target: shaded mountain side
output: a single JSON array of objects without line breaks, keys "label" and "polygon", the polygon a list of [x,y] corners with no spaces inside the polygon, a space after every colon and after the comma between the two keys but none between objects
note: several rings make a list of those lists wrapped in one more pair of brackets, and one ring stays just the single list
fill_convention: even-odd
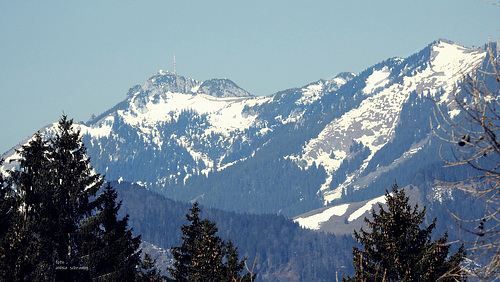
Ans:
[{"label": "shaded mountain side", "polygon": [[[141,85],[132,87],[124,100],[108,111],[86,123],[78,124],[93,165],[97,172],[105,174],[108,180],[120,180],[143,185],[172,199],[187,201],[195,199],[205,206],[240,212],[283,214],[289,218],[320,207],[371,199],[379,196],[396,180],[400,186],[415,185],[422,169],[441,162],[439,154],[440,141],[432,135],[428,121],[437,107],[458,117],[459,109],[453,108],[452,98],[460,77],[483,65],[487,54],[484,48],[470,48],[445,40],[437,40],[408,58],[391,58],[370,67],[358,74],[342,73],[329,80],[321,79],[298,88],[284,90],[265,97],[252,96],[228,79],[212,79],[204,82],[161,71],[151,76]],[[52,126],[42,129],[43,134],[53,134]],[[6,165],[16,155],[11,152],[6,155]]]},{"label": "shaded mountain side", "polygon": [[[240,214],[202,207],[202,218],[208,218],[216,223],[219,230],[218,234],[225,240],[230,238],[238,247],[241,257],[247,257],[249,266],[256,262],[255,269],[260,281],[333,281],[336,274],[340,277],[353,272],[351,254],[354,241],[352,236],[337,236],[303,229],[297,224],[281,216],[271,215],[262,215]],[[188,223],[184,216],[192,205],[167,199],[160,195],[147,190],[137,185],[123,182],[113,182],[112,186],[116,188],[119,198],[124,201],[120,212],[122,216],[126,214],[130,215],[129,223],[136,234],[141,234],[141,239],[163,249],[168,249],[172,246],[177,246],[181,244],[181,235],[180,226]]]},{"label": "shaded mountain side", "polygon": [[[326,172],[320,167],[303,170],[298,167],[290,160],[279,158],[271,158],[265,154],[257,153],[252,157],[246,160],[243,164],[231,166],[219,172],[210,174],[206,176],[194,176],[186,180],[185,184],[178,185],[175,191],[166,193],[173,198],[182,201],[198,200],[208,206],[243,213],[254,213],[258,214],[267,213],[275,213],[287,216],[313,209],[321,204],[321,200],[315,193],[320,186]],[[276,145],[269,143],[268,147]],[[241,191],[244,186],[245,192]]]}]

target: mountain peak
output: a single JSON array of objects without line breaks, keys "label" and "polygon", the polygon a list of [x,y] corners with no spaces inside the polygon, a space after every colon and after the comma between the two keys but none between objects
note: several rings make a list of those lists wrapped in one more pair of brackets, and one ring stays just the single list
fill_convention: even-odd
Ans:
[{"label": "mountain peak", "polygon": [[155,92],[159,90],[163,92],[167,92],[189,94],[204,94],[219,98],[238,97],[246,97],[253,96],[227,78],[221,79],[216,78],[207,80],[202,82],[194,79],[185,77],[171,72],[163,72],[161,69],[159,72],[151,76],[142,86],[143,90]]},{"label": "mountain peak", "polygon": [[448,47],[453,47],[452,49],[460,50],[462,52],[471,53],[469,52],[483,51],[485,50],[483,45],[479,47],[473,46],[466,46],[447,39],[441,38],[428,45],[434,50],[440,49],[444,49]]},{"label": "mountain peak", "polygon": [[331,90],[335,90],[339,88],[343,85],[357,76],[357,75],[351,72],[342,72],[340,73],[332,79],[331,79],[326,82],[329,86],[330,91]]},{"label": "mountain peak", "polygon": [[160,89],[166,92],[183,93],[187,94],[189,93],[193,93],[193,89],[197,89],[202,82],[176,74],[175,73],[159,71],[159,72],[151,76],[141,87],[145,90],[155,90]]},{"label": "mountain peak", "polygon": [[443,38],[439,38],[439,39],[435,41],[430,45],[439,45],[444,43],[445,44],[458,45],[460,45],[450,40]]},{"label": "mountain peak", "polygon": [[216,97],[224,98],[231,97],[245,97],[252,96],[251,94],[241,88],[232,81],[228,79],[210,79],[203,82],[200,86],[197,92],[209,95]]},{"label": "mountain peak", "polygon": [[[419,169],[424,159],[427,166],[436,160],[436,147],[428,120],[436,106],[428,97],[447,105],[456,89],[457,80],[484,62],[487,53],[479,48],[467,48],[446,40],[439,40],[407,58],[386,60],[368,68],[360,74],[342,73],[328,80],[322,79],[302,87],[281,91],[271,96],[253,97],[229,79],[212,79],[200,81],[169,72],[157,72],[141,85],[130,88],[127,98],[108,111],[80,127],[97,172],[106,173],[108,179],[145,183],[149,189],[156,189],[173,198],[187,201],[198,198],[206,204],[234,211],[278,212],[289,215],[302,213],[311,208],[331,203],[339,204],[355,197],[365,200],[372,196],[379,196],[383,187],[391,186],[397,173],[403,187],[409,184],[413,176],[399,172]],[[221,195],[238,201],[219,201]],[[242,171],[249,174],[241,178]]]}]

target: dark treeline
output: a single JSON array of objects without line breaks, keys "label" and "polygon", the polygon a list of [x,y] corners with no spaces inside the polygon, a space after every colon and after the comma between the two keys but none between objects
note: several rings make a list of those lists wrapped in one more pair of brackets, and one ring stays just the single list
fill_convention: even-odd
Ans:
[{"label": "dark treeline", "polygon": [[[352,247],[359,246],[351,236],[338,236],[304,229],[289,219],[282,216],[266,214],[242,214],[207,208],[196,210],[197,206],[168,199],[140,186],[125,182],[113,182],[106,184],[102,176],[94,172],[80,133],[73,128],[72,121],[63,116],[54,135],[48,137],[38,134],[19,150],[19,167],[0,179],[0,258],[0,275],[6,281],[91,281],[157,281],[166,279],[158,270],[148,255],[143,258],[138,244],[143,240],[165,249],[173,249],[174,261],[168,272],[176,277],[189,277],[190,273],[180,273],[186,264],[196,265],[178,252],[183,248],[190,251],[190,255],[196,256],[204,253],[186,243],[191,238],[213,238],[218,243],[211,247],[212,239],[204,241],[214,254],[219,255],[215,269],[218,276],[210,276],[213,281],[224,281],[236,276],[252,280],[253,275],[238,276],[245,262],[259,280],[318,281],[330,281],[354,273]],[[241,185],[236,180],[252,183],[261,187],[275,187],[279,184],[296,187],[294,197],[300,197],[308,183],[300,180],[298,169],[287,160],[266,163],[255,171],[268,173],[277,167],[288,172],[283,178],[248,177],[243,171],[237,171],[234,185]],[[430,210],[440,218],[449,218],[450,212],[467,210],[452,199],[458,195],[443,193],[448,215],[435,200],[425,199],[430,205]],[[413,181],[425,195],[435,195],[425,178],[445,179],[443,170],[434,170],[430,164],[414,174],[421,176],[421,182]],[[445,231],[450,222],[446,219],[444,225],[426,222],[422,216],[411,224],[431,224],[433,229]],[[359,157],[368,154],[368,149],[355,142],[350,152]],[[222,179],[209,177],[204,180],[221,191],[227,190],[223,184],[215,185]],[[320,180],[325,171],[317,167],[310,170],[310,175]],[[282,191],[266,189],[268,199],[278,198]],[[351,171],[359,160],[355,157],[345,164],[346,171]],[[245,200],[234,197],[233,206]],[[225,170],[229,172],[242,168],[234,166]],[[199,197],[192,200],[204,199],[204,193],[196,193]],[[199,213],[208,220],[195,219]],[[258,167],[257,158],[249,163]],[[267,195],[261,190],[258,194],[262,198]],[[423,150],[424,156],[433,152]],[[185,218],[190,207],[192,214]],[[191,245],[197,245],[199,241],[193,240]],[[205,223],[198,226],[197,221]]]},{"label": "dark treeline", "polygon": [[[142,255],[140,234],[133,234],[129,225],[129,214],[124,213],[120,218],[122,203],[114,187],[105,182],[104,178],[93,170],[79,131],[73,125],[73,121],[63,116],[52,136],[43,136],[37,133],[28,143],[18,150],[18,166],[0,178],[0,281],[207,281],[230,281],[241,278],[249,281],[256,277],[256,273],[241,275],[246,259],[240,259],[237,247],[230,241],[224,241],[215,235],[217,228],[215,223],[199,219],[195,204],[192,210],[193,214],[186,217],[193,223],[189,226],[178,224],[169,227],[173,230],[183,230],[183,246],[171,249],[175,260],[172,268],[167,269],[171,277],[164,276],[147,253]],[[151,226],[159,226],[158,221],[151,220]],[[210,260],[200,259],[200,256]],[[139,201],[145,200],[134,197]]]},{"label": "dark treeline", "polygon": [[[0,276],[2,281],[149,281],[151,277],[147,277],[150,269],[142,268],[140,245],[140,236],[134,236],[128,226],[128,215],[119,219],[118,214],[121,204],[117,199],[116,191],[110,185],[104,186],[104,178],[94,172],[81,140],[80,132],[74,129],[72,121],[63,116],[53,137],[46,139],[37,134],[19,150],[19,167],[11,171],[5,179],[1,179],[0,215],[2,227],[0,235]],[[150,266],[154,268],[154,262]]]},{"label": "dark treeline", "polygon": [[[256,260],[255,270],[258,275],[257,279],[266,281],[287,278],[292,281],[334,281],[336,273],[340,277],[353,272],[352,259],[352,247],[355,242],[352,236],[338,236],[304,229],[292,221],[281,216],[270,215],[241,214],[202,207],[203,216],[217,223],[218,233],[224,240],[231,239],[238,248],[241,256],[246,257],[249,269]],[[122,213],[130,214],[130,224],[136,233],[142,235],[142,239],[165,249],[182,244],[179,226],[187,223],[185,213],[192,205],[171,200],[137,185],[123,182],[111,184],[117,189],[119,196],[123,200]]]}]

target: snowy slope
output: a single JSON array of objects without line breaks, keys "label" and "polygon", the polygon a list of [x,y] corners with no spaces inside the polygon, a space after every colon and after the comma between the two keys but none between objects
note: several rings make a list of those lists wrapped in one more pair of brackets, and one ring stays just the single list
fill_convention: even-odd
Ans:
[{"label": "snowy slope", "polygon": [[[110,138],[120,138],[120,133],[116,132],[117,124],[121,127],[125,126],[134,131],[143,144],[161,152],[168,139],[174,142],[188,153],[194,161],[201,163],[202,167],[190,167],[183,164],[185,172],[196,173],[207,173],[221,168],[220,162],[225,156],[224,150],[219,147],[215,149],[220,152],[215,155],[210,151],[212,136],[217,135],[220,143],[230,147],[236,137],[250,127],[258,127],[255,114],[246,113],[243,109],[267,102],[271,98],[252,96],[227,79],[217,79],[201,82],[174,74],[161,71],[148,79],[142,86],[133,88],[125,102],[125,106],[89,125],[81,125],[81,131],[91,138],[92,146],[97,146],[101,142],[105,142]],[[202,117],[204,123],[195,125],[198,130],[189,130],[167,135],[164,128],[179,123],[179,118],[186,112],[191,116]],[[116,155],[108,158],[112,161],[119,161],[124,156]],[[169,178],[176,177],[177,171],[172,171],[170,175],[165,175],[163,180]]]},{"label": "snowy slope", "polygon": [[[354,108],[335,120],[331,121],[317,137],[310,140],[304,147],[301,153],[289,157],[300,163],[305,163],[305,168],[318,163],[325,167],[329,175],[321,189],[326,203],[341,198],[346,188],[354,182],[357,175],[361,174],[374,154],[394,138],[394,134],[402,107],[413,91],[420,95],[434,97],[440,90],[445,92],[438,98],[441,103],[450,103],[451,95],[456,83],[462,76],[481,64],[486,55],[484,50],[470,49],[445,41],[441,41],[431,46],[431,57],[429,62],[421,69],[416,70],[402,79],[398,79],[403,75],[404,69],[397,73],[385,66],[378,69],[374,68],[372,74],[367,77],[365,81],[366,86],[362,90],[362,95],[369,95],[358,107]],[[350,155],[350,148],[353,142],[358,142],[369,149],[371,154],[364,159],[364,164],[341,184],[333,189],[330,188],[331,176]],[[397,60],[398,64],[403,65],[405,60]]]},{"label": "snowy slope", "polygon": [[[268,212],[293,216],[326,205],[377,198],[394,180],[396,172],[403,185],[409,185],[412,177],[408,168],[417,171],[419,166],[438,161],[433,151],[436,146],[428,126],[429,115],[435,104],[426,98],[436,99],[442,106],[450,105],[452,92],[463,75],[480,66],[486,55],[485,48],[469,48],[441,39],[408,58],[392,58],[373,66],[358,74],[342,73],[331,79],[322,79],[299,88],[287,89],[266,97],[254,97],[228,79],[213,79],[201,81],[162,71],[153,75],[142,84],[132,87],[124,100],[111,109],[86,123],[76,124],[84,134],[84,141],[96,171],[105,174],[108,180],[121,180],[139,183],[175,199],[188,201],[195,199],[205,204],[229,210],[261,213]],[[344,216],[351,213],[352,204],[326,210],[312,218],[299,220],[305,227],[319,228],[321,222],[333,215]],[[49,126],[41,131],[50,135],[54,128]],[[2,167],[3,171],[11,168],[12,164]],[[6,156],[12,158],[14,152],[9,152]]]},{"label": "snowy slope", "polygon": [[[362,227],[367,230],[366,224],[363,219],[370,218],[372,210],[378,211],[380,204],[386,209],[385,205],[386,201],[385,194],[372,199],[359,202],[352,202],[319,209],[311,211],[293,218],[294,221],[304,228],[331,233],[340,234],[348,234],[352,235],[354,230],[358,230]],[[418,188],[409,186],[404,188],[406,194],[410,199],[410,204],[413,206],[418,203],[420,207],[423,200],[421,193]]]}]

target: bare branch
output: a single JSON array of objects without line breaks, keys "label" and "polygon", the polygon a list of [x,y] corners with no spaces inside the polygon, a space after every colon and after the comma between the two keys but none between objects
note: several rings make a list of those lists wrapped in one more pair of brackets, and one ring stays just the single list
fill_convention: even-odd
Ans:
[{"label": "bare branch", "polygon": [[[474,242],[466,242],[471,246],[469,251],[472,258],[487,256],[491,258],[488,264],[470,272],[481,279],[488,279],[496,276],[500,269],[500,138],[500,69],[498,54],[489,46],[487,63],[482,69],[477,68],[472,73],[467,75],[463,74],[463,83],[454,90],[454,101],[448,105],[437,105],[433,117],[430,122],[433,133],[441,140],[453,145],[452,149],[451,158],[444,154],[441,146],[439,154],[447,167],[466,165],[476,170],[478,174],[456,182],[446,184],[465,193],[473,198],[480,199],[484,202],[484,213],[482,217],[473,219],[465,219],[452,215],[462,230],[477,236]],[[493,5],[500,6],[500,4],[482,1]],[[468,228],[472,224],[476,225],[474,229]],[[460,114],[456,115],[458,109]]]}]

